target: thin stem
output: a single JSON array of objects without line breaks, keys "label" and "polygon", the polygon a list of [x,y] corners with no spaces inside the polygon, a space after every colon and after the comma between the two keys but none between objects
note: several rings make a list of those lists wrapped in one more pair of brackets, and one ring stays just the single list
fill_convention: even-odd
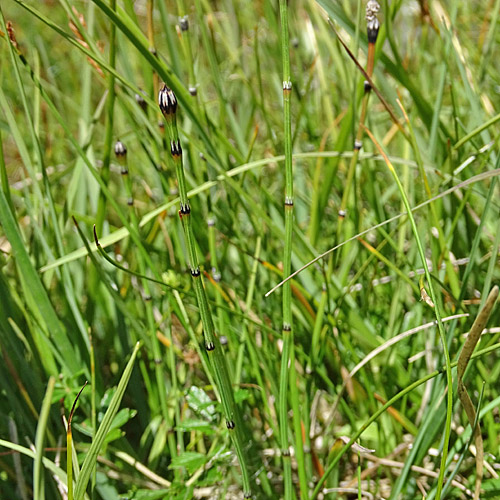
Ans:
[{"label": "thin stem", "polygon": [[[146,318],[152,350],[156,383],[157,384],[161,414],[168,426],[174,427],[172,420],[169,414],[166,397],[167,391],[165,385],[165,380],[163,370],[163,361],[159,341],[156,334],[156,329],[152,301],[152,297],[150,283],[146,276],[146,266],[142,253],[137,253],[137,259],[143,292],[144,303],[146,311]],[[127,149],[121,141],[117,141],[115,145],[114,151],[121,168],[121,175],[123,179],[127,195],[127,204],[129,208],[129,218],[131,226],[140,234],[139,222],[135,211],[132,181],[127,160]],[[168,438],[170,454],[173,457],[177,456],[175,441],[173,434],[169,433]]]},{"label": "thin stem", "polygon": [[[280,0],[281,38],[281,43],[283,70],[284,147],[285,153],[285,230],[283,268],[283,278],[289,277],[291,270],[291,255],[293,228],[293,191],[292,146],[290,103],[292,85],[290,78],[289,38],[288,25],[288,9],[286,0]],[[292,316],[291,305],[291,283],[287,282],[283,288],[283,345],[280,374],[279,401],[279,425],[281,452],[283,462],[284,492],[285,500],[292,500],[293,494],[292,472],[288,438],[288,368],[289,362],[293,348]],[[290,369],[295,370],[293,362]],[[299,434],[296,439],[302,439]]]},{"label": "thin stem", "polygon": [[180,215],[188,250],[188,259],[195,290],[202,323],[206,350],[214,376],[221,401],[228,429],[241,467],[244,495],[245,499],[251,497],[250,479],[244,452],[244,441],[243,422],[234,399],[226,361],[218,336],[216,335],[212,316],[210,309],[196,250],[196,242],[191,221],[191,210],[188,197],[182,159],[182,148],[179,138],[176,120],[177,100],[172,90],[164,86],[159,94],[159,104],[166,121],[170,137],[171,153],[177,176],[180,201]]},{"label": "thin stem", "polygon": [[[320,480],[318,482],[309,500],[314,500],[319,494],[324,483],[342,457],[359,438],[368,427],[382,415],[385,411],[396,403],[406,395],[421,385],[443,373],[449,369],[445,367],[435,371],[412,383],[391,398],[364,422],[351,438],[339,452],[328,466]],[[500,342],[485,349],[478,351],[471,356],[471,359],[478,358],[495,350],[500,348]],[[449,364],[450,369],[458,365],[458,361]]]},{"label": "thin stem", "polygon": [[[363,85],[364,93],[359,121],[353,148],[353,154],[349,165],[347,178],[338,214],[337,233],[337,241],[340,241],[340,237],[346,213],[346,210],[359,156],[360,151],[362,147],[363,129],[367,114],[369,96],[372,88],[368,80],[365,80]],[[373,7],[376,3],[370,2],[367,6],[366,17],[367,21],[368,51],[366,67],[366,72],[370,79],[372,78],[375,58],[375,46],[378,35],[379,27],[379,23],[377,17],[378,7],[373,11]],[[357,94],[355,87],[353,94],[353,106],[356,104]]]},{"label": "thin stem", "polygon": [[[106,114],[104,149],[103,162],[101,172],[101,177],[105,185],[108,185],[110,174],[110,165],[112,145],[114,105],[115,99],[115,89],[114,91],[115,79],[113,73],[108,74],[108,92]],[[101,191],[98,204],[96,219],[96,228],[98,234],[102,234],[102,230],[105,218],[107,195]],[[109,65],[111,68],[115,68],[116,52],[116,48],[115,44],[116,38],[116,24],[111,21],[110,30]],[[116,0],[111,0],[110,7],[114,12],[116,9]]]},{"label": "thin stem", "polygon": [[451,363],[440,309],[440,303],[437,299],[424,251],[423,247],[407,196],[396,172],[392,164],[383,150],[370,131],[366,129],[367,133],[385,160],[388,167],[398,187],[407,212],[424,270],[429,289],[429,294],[431,299],[435,306],[434,310],[445,361],[445,365],[447,382],[447,404],[446,419],[440,468],[437,486],[436,500],[440,499],[443,486],[451,429],[451,422],[453,406]]}]

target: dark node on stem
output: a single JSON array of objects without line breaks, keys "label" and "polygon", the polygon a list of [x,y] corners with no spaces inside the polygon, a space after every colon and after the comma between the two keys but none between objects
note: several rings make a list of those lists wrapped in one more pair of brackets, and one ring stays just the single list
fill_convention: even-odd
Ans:
[{"label": "dark node on stem", "polygon": [[94,239],[96,246],[96,247],[100,248],[100,244],[97,235],[96,231],[96,227],[94,223],[93,228]]},{"label": "dark node on stem", "polygon": [[144,298],[145,301],[150,301],[152,300],[152,296],[150,295],[145,295]]},{"label": "dark node on stem", "polygon": [[171,153],[174,158],[180,157],[182,154],[182,148],[179,139],[175,140],[177,141],[171,141]]},{"label": "dark node on stem", "polygon": [[252,497],[252,493],[250,492],[245,492],[244,494],[244,498],[247,499],[253,498]]},{"label": "dark node on stem", "polygon": [[117,158],[120,159],[124,158],[127,154],[127,149],[125,145],[119,140],[117,140],[114,147],[114,151]]},{"label": "dark node on stem", "polygon": [[291,44],[293,48],[297,49],[299,46],[299,39],[296,37],[295,37],[291,40]]},{"label": "dark node on stem", "polygon": [[129,172],[127,168],[125,167],[124,166],[121,170],[121,175],[127,175]]},{"label": "dark node on stem", "polygon": [[375,29],[373,29],[367,28],[367,34],[368,42],[374,44],[375,44],[378,36],[379,27],[378,23],[378,19],[376,22],[377,25]]},{"label": "dark node on stem", "polygon": [[226,425],[229,430],[233,430],[235,428],[235,424],[234,421],[230,420],[227,420],[226,423]]},{"label": "dark node on stem", "polygon": [[165,125],[163,121],[161,120],[159,120],[158,123],[158,127],[162,130],[164,129]]},{"label": "dark node on stem", "polygon": [[177,100],[175,95],[173,91],[168,87],[165,84],[159,92],[158,100],[160,109],[165,117],[165,118],[169,119],[176,113],[177,109]]},{"label": "dark node on stem", "polygon": [[199,277],[201,273],[200,272],[200,271],[198,267],[196,269],[192,269],[191,271],[191,275],[194,277]]},{"label": "dark node on stem", "polygon": [[190,86],[188,90],[191,96],[196,96],[197,94],[197,88],[193,86]]},{"label": "dark node on stem", "polygon": [[223,335],[221,335],[219,340],[220,340],[221,345],[226,345],[228,344],[228,340],[227,336]]},{"label": "dark node on stem", "polygon": [[357,149],[357,151],[361,150],[362,146],[362,142],[358,140],[355,140],[354,144],[354,148],[355,152]]},{"label": "dark node on stem", "polygon": [[206,162],[207,161],[206,158],[202,152],[201,153],[200,151],[199,156],[201,160]]},{"label": "dark node on stem", "polygon": [[364,82],[364,92],[366,93],[370,92],[371,88],[372,88],[370,83],[366,80]]},{"label": "dark node on stem", "polygon": [[340,209],[338,213],[339,218],[345,218],[346,215],[346,211],[342,209]]},{"label": "dark node on stem", "polygon": [[157,366],[158,365],[162,364],[162,359],[156,358],[155,357],[154,362]]},{"label": "dark node on stem", "polygon": [[285,206],[293,206],[294,202],[293,204],[293,198],[286,196],[285,199]]},{"label": "dark node on stem", "polygon": [[283,323],[283,331],[290,332],[291,330],[291,325],[287,323]]},{"label": "dark node on stem", "polygon": [[146,112],[147,104],[145,100],[142,95],[138,94],[135,94],[135,98],[136,102],[141,108],[144,112],[145,110]]},{"label": "dark node on stem", "polygon": [[188,203],[185,205],[184,206],[181,202],[180,206],[181,206],[180,212],[181,216],[186,216],[190,214],[190,207]]},{"label": "dark node on stem", "polygon": [[152,55],[156,57],[157,56],[157,52],[155,48],[154,47],[150,47],[149,50],[149,51]]},{"label": "dark node on stem", "polygon": [[215,348],[215,346],[213,342],[210,342],[206,343],[205,347],[207,351],[213,351]]},{"label": "dark node on stem", "polygon": [[283,457],[290,457],[290,452],[288,448],[281,451],[282,458]]},{"label": "dark node on stem", "polygon": [[182,32],[183,31],[188,31],[189,29],[189,23],[187,15],[186,16],[180,17],[179,20],[179,26]]},{"label": "dark node on stem", "polygon": [[134,204],[134,199],[131,197],[127,199],[127,203],[129,206],[133,206]]},{"label": "dark node on stem", "polygon": [[288,81],[283,81],[283,91],[291,91],[292,87],[292,83],[289,79]]}]

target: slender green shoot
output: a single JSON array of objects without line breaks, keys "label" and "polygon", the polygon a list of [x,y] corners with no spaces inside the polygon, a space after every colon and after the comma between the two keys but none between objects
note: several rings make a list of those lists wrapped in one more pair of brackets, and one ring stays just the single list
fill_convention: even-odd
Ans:
[{"label": "slender green shoot", "polygon": [[[112,144],[114,120],[115,94],[115,77],[113,73],[109,73],[108,78],[108,91],[106,111],[106,118],[103,162],[101,172],[101,178],[103,183],[107,186],[110,176],[110,165],[112,148]],[[105,218],[107,197],[105,192],[101,191],[98,204],[96,219],[97,232],[101,235]],[[110,25],[109,48],[109,56],[108,63],[110,68],[115,68],[116,58],[116,25],[112,22]],[[110,7],[114,12],[116,9],[116,0],[111,0]]]},{"label": "slender green shoot", "polygon": [[34,500],[43,500],[45,497],[45,491],[44,476],[42,470],[42,464],[44,452],[44,445],[50,410],[53,392],[56,380],[52,375],[49,379],[46,392],[44,397],[36,431],[35,448],[36,453],[34,457],[33,480],[34,489],[33,496]]},{"label": "slender green shoot", "polygon": [[[67,474],[68,500],[73,500],[73,449],[72,426],[72,421],[73,417],[76,407],[77,402],[82,392],[87,385],[88,381],[87,380],[78,393],[73,403],[68,419],[67,424],[66,439],[67,447],[66,445],[67,457]],[[74,466],[78,467],[77,462]]]},{"label": "slender green shoot", "polygon": [[[291,272],[292,240],[293,234],[293,177],[292,154],[291,111],[291,102],[292,86],[290,68],[288,13],[287,0],[280,0],[281,42],[281,47],[283,71],[283,116],[285,160],[285,179],[284,214],[285,232],[283,262],[283,277],[288,277]],[[281,357],[280,384],[279,393],[279,425],[282,461],[283,461],[284,492],[285,500],[291,500],[293,496],[293,490],[291,460],[288,437],[288,399],[289,365],[291,358],[290,372],[295,372],[295,357],[293,353],[294,346],[293,333],[291,283],[287,282],[283,288],[282,304],[283,310],[283,347]],[[296,443],[295,450],[300,466],[300,480],[301,496],[307,495],[307,487],[305,480],[302,437],[300,431],[295,437]],[[292,404],[294,408],[294,419],[300,418],[297,395],[295,388],[292,392]],[[296,374],[290,373],[291,382],[296,384]]]},{"label": "slender green shoot", "polygon": [[205,348],[213,371],[224,412],[227,427],[231,436],[241,468],[244,498],[252,498],[250,480],[245,451],[243,424],[238,408],[235,403],[226,361],[219,338],[216,334],[196,250],[196,242],[191,222],[191,213],[182,158],[182,150],[177,125],[177,100],[173,91],[165,85],[159,92],[159,105],[166,122],[170,139],[170,150],[176,171],[180,200],[180,215],[188,250],[188,260],[197,298],[203,329]]},{"label": "slender green shoot", "polygon": [[[347,177],[338,214],[337,231],[337,241],[340,241],[344,221],[347,213],[346,211],[352,184],[358,161],[359,154],[362,148],[363,129],[367,115],[369,97],[372,89],[369,80],[365,80],[363,86],[364,93],[362,101],[362,106],[353,147],[353,154],[349,164]],[[370,79],[372,78],[375,58],[375,47],[380,27],[379,21],[377,17],[380,7],[377,1],[369,0],[366,7],[367,34],[368,42],[368,50],[366,68],[366,72]],[[357,98],[357,87],[355,87],[353,95],[353,106]]]},{"label": "slender green shoot", "polygon": [[387,166],[393,177],[397,185],[409,217],[410,222],[424,270],[429,289],[429,295],[432,302],[435,305],[434,310],[445,361],[445,365],[447,385],[447,399],[446,420],[444,432],[443,445],[440,468],[437,484],[437,490],[436,499],[440,500],[443,485],[451,431],[451,423],[453,408],[452,378],[450,357],[443,324],[441,310],[441,303],[438,299],[431,276],[418,230],[407,196],[396,172],[392,164],[384,151],[369,129],[365,128],[366,132],[375,145],[379,152],[384,158]]}]

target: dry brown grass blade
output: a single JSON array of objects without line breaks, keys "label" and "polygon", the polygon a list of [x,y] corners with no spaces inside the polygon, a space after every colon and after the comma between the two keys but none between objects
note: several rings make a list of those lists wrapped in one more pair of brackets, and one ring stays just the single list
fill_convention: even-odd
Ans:
[{"label": "dry brown grass blade", "polygon": [[[476,420],[476,412],[474,406],[463,382],[463,376],[480,336],[488,321],[499,294],[499,290],[498,286],[494,286],[490,292],[483,308],[479,313],[475,320],[459,357],[457,366],[458,386],[458,396],[464,408],[471,427],[473,427]],[[483,443],[479,423],[476,423],[474,431],[475,433],[476,458],[476,479],[474,495],[474,500],[478,500],[483,476],[483,464],[484,454]]]},{"label": "dry brown grass blade", "polygon": [[490,292],[483,308],[479,313],[472,326],[458,360],[457,368],[458,380],[462,380],[463,375],[482,332],[484,329],[488,321],[499,294],[499,286],[494,286]]},{"label": "dry brown grass blade", "polygon": [[366,80],[370,85],[372,89],[377,96],[384,107],[389,114],[391,118],[394,123],[405,137],[408,138],[408,134],[401,123],[391,107],[378,88],[374,83],[371,77],[359,62],[355,56],[341,37],[334,25],[332,21],[328,19],[329,24],[333,30],[339,41],[346,51],[349,56],[363,75]]}]

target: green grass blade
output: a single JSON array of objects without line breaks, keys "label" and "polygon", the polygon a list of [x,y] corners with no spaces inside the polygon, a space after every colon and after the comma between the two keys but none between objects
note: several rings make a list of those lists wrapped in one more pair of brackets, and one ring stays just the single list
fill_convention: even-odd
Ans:
[{"label": "green grass blade", "polygon": [[141,343],[137,343],[125,368],[119,382],[115,393],[104,416],[83,462],[78,480],[76,484],[74,496],[75,500],[81,500],[83,499],[93,470],[97,461],[97,457],[103,445],[114,418],[119,409],[120,404],[124,394],[132,372],[137,354]]},{"label": "green grass blade", "polygon": [[38,422],[36,433],[35,446],[36,452],[34,462],[33,478],[34,490],[34,500],[42,500],[45,498],[44,479],[42,473],[42,461],[44,453],[44,446],[46,431],[52,400],[52,396],[56,379],[52,375],[49,379]]}]

